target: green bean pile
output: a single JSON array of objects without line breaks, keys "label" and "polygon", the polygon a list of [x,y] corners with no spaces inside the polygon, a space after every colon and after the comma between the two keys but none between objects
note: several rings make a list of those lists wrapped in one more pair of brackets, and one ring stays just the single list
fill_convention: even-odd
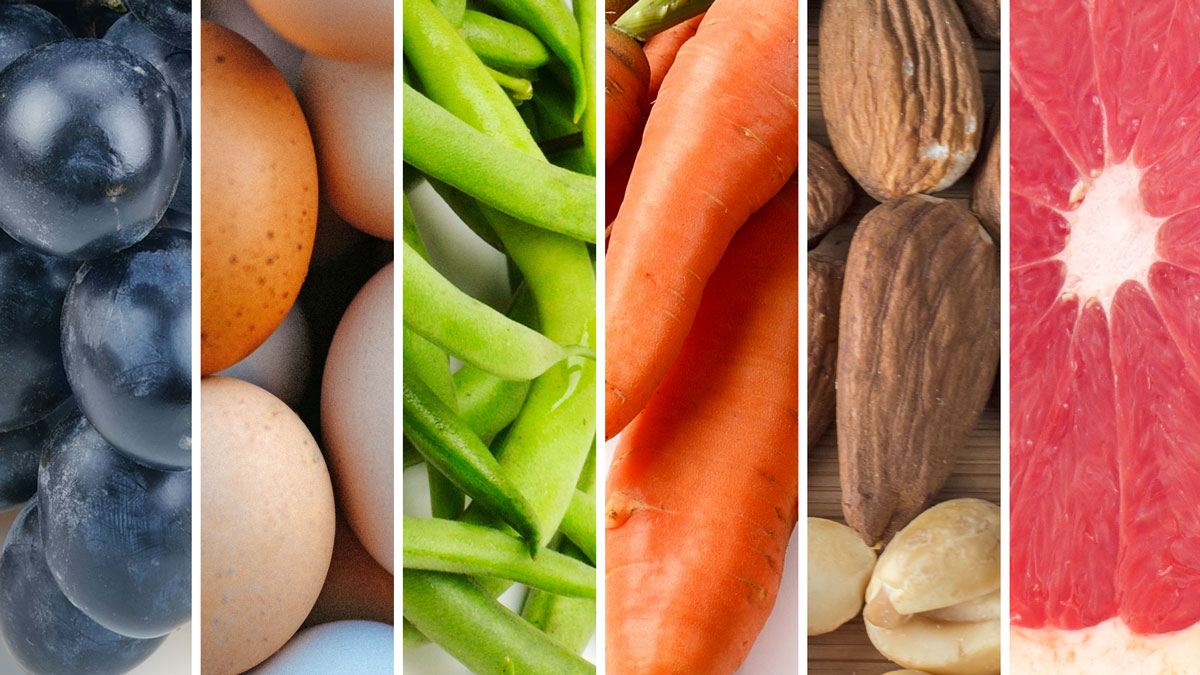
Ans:
[{"label": "green bean pile", "polygon": [[[596,332],[594,250],[596,235],[595,0],[545,0],[403,0],[404,24],[403,133],[406,189],[425,181],[481,239],[508,257],[512,294],[507,312],[500,312],[460,291],[430,262],[406,197],[403,224],[403,420],[406,468],[423,462],[429,476],[431,518],[403,518],[404,643],[407,650],[432,640],[476,673],[594,673],[596,667],[578,655],[593,635],[596,619],[595,444]],[[515,581],[531,588],[519,615],[495,599]],[[463,365],[452,372],[450,356]]]}]

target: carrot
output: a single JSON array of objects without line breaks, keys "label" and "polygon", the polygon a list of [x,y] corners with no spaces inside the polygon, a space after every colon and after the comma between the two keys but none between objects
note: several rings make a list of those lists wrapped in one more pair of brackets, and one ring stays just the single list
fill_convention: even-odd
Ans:
[{"label": "carrot", "polygon": [[679,50],[690,38],[694,36],[704,16],[703,13],[649,38],[642,47],[650,67],[650,77],[648,87],[648,97],[652,103],[657,97],[662,82],[675,59]]},{"label": "carrot", "polygon": [[605,166],[613,162],[640,128],[649,107],[647,89],[650,76],[650,69],[640,44],[627,35],[606,24],[605,29],[605,46],[606,50],[605,67]]},{"label": "carrot", "polygon": [[607,364],[606,373],[606,439],[618,433],[644,406],[674,360],[690,328],[706,282],[736,230],[777,191],[796,169],[798,150],[798,77],[797,38],[798,4],[791,0],[716,0],[693,37],[684,44],[667,75],[647,123],[622,206],[613,226],[607,254],[606,305]]},{"label": "carrot", "polygon": [[640,147],[640,141],[641,129],[639,128],[635,139],[607,169],[605,184],[605,220],[606,226],[611,224],[616,217],[625,194],[629,178]]},{"label": "carrot", "polygon": [[772,609],[783,570],[786,546],[798,516],[798,185],[793,179],[745,225],[733,240],[705,290],[694,325],[673,367],[644,411],[622,434],[607,480],[606,523],[606,650],[608,675],[734,672],[745,658]]}]

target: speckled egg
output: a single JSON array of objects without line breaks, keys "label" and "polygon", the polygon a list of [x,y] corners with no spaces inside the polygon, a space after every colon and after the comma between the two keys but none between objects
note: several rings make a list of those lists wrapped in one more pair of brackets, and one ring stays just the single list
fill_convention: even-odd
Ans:
[{"label": "speckled egg", "polygon": [[206,377],[201,384],[201,548],[201,655],[203,675],[230,675],[243,672],[267,659],[289,640],[312,609],[329,569],[335,532],[334,499],[330,477],[320,450],[306,426],[290,408],[266,391],[235,378]]},{"label": "speckled egg", "polygon": [[311,126],[318,154],[322,194],[342,218],[364,232],[388,240],[394,238],[393,79],[392,66],[341,62],[310,54],[304,58],[299,80],[298,95]]},{"label": "speckled egg", "polygon": [[307,272],[316,228],[318,193],[315,151],[302,110],[283,77],[267,57],[241,36],[212,22],[203,21],[201,35],[202,196],[201,205],[201,371],[208,375],[236,363],[264,342],[289,312]]}]

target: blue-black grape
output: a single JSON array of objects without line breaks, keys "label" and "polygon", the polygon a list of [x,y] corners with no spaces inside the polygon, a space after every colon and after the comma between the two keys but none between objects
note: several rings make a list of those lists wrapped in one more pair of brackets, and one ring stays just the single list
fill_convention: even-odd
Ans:
[{"label": "blue-black grape", "polygon": [[71,395],[63,366],[59,340],[61,310],[67,288],[79,263],[45,255],[22,245],[0,231],[0,378],[0,432],[13,430],[29,425],[47,415]]},{"label": "blue-black grape", "polygon": [[127,7],[152,30],[165,40],[182,47],[190,48],[191,36],[191,0],[125,0]]},{"label": "blue-black grape", "polygon": [[173,91],[161,74],[143,58],[108,42],[91,39],[70,39],[43,45],[25,53],[0,73],[0,227],[14,238],[45,253],[84,260],[107,255],[136,243],[158,223],[173,195],[184,159],[182,122]]},{"label": "blue-black grape", "polygon": [[160,471],[143,466],[118,453],[80,413],[59,426],[47,442],[38,479],[38,500],[47,564],[66,597],[92,619],[114,632],[133,637],[148,638],[164,635],[189,620],[191,608],[191,471]]},{"label": "blue-black grape", "polygon": [[176,46],[160,38],[135,16],[127,14],[116,22],[104,36],[105,40],[126,48],[150,62],[164,77],[175,93],[184,126],[184,162],[177,189],[169,206],[173,210],[191,213],[191,154],[190,150],[191,128],[191,53],[189,48]]},{"label": "blue-black grape", "polygon": [[35,675],[62,675],[70,673],[118,673],[128,671],[143,661],[160,645],[164,638],[142,639],[119,635],[93,621],[71,603],[58,587],[47,565],[43,549],[37,502],[32,500],[21,512],[13,523],[0,554],[0,630],[10,650],[24,668]]},{"label": "blue-black grape", "polygon": [[52,14],[37,6],[26,4],[2,4],[0,8],[0,71],[28,50],[42,44],[72,37],[71,33],[65,24]]},{"label": "blue-black grape", "polygon": [[0,512],[23,504],[34,496],[37,488],[38,468],[46,440],[55,427],[77,409],[72,401],[68,400],[48,416],[30,425],[8,432],[0,433]]},{"label": "blue-black grape", "polygon": [[139,462],[161,469],[182,469],[191,465],[191,296],[190,233],[159,227],[136,246],[114,255],[83,264],[65,297],[62,324],[62,352],[67,375],[79,407],[102,435],[119,450]]}]

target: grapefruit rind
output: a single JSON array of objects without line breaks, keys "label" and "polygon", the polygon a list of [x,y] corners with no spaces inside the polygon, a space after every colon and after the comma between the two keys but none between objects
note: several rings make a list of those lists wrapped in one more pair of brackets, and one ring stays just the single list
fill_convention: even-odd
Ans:
[{"label": "grapefruit rind", "polygon": [[1010,672],[1025,675],[1195,675],[1200,669],[1200,623],[1178,632],[1153,635],[1137,635],[1117,617],[1077,631],[1048,628],[1030,629],[1012,625],[1010,636]]}]

